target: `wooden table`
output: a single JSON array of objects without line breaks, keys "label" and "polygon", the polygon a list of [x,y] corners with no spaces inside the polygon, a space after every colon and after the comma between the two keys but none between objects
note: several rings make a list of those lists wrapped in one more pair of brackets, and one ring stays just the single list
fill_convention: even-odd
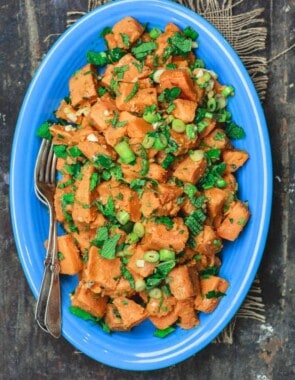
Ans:
[{"label": "wooden table", "polygon": [[280,54],[294,45],[294,14],[295,2],[291,0],[261,0],[238,3],[236,10],[243,11],[256,7],[265,7],[264,15],[268,29],[267,52],[269,63],[269,84],[264,106],[272,147],[274,171],[274,189],[273,210],[269,236],[259,273],[266,309],[266,322],[262,324],[252,320],[239,320],[234,339],[234,345],[211,344],[195,356],[176,366],[153,372],[128,372],[111,368],[96,362],[75,350],[65,339],[55,340],[44,333],[38,328],[34,320],[35,301],[30,291],[21,268],[14,243],[10,222],[8,193],[9,189],[9,165],[11,145],[19,109],[24,95],[31,78],[43,55],[65,27],[67,9],[86,11],[87,1],[1,0],[0,5],[0,177],[0,293],[0,379],[6,380],[11,379],[117,379],[121,380],[162,379],[207,379],[235,379],[278,380],[295,378],[295,324],[294,320],[295,264],[295,222],[295,174],[294,170],[295,128],[294,76],[295,68],[294,49]]}]

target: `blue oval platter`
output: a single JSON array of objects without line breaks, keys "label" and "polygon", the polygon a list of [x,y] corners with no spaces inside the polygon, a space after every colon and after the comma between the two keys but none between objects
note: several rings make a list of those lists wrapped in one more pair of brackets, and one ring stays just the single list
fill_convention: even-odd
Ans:
[{"label": "blue oval platter", "polygon": [[56,109],[61,99],[68,95],[68,82],[71,75],[86,63],[86,51],[91,50],[105,50],[104,42],[98,35],[106,26],[111,26],[123,17],[132,16],[142,23],[163,28],[168,22],[172,22],[183,28],[191,25],[199,34],[198,56],[204,60],[207,68],[213,70],[218,74],[220,82],[234,85],[236,95],[229,101],[229,108],[235,122],[243,127],[247,137],[234,143],[236,147],[248,151],[250,158],[245,166],[238,172],[239,190],[239,199],[249,202],[251,214],[250,220],[240,237],[233,243],[226,244],[222,254],[222,266],[220,275],[231,282],[227,294],[213,313],[206,315],[201,313],[199,326],[189,330],[178,329],[163,339],[152,336],[155,329],[148,320],[129,332],[118,332],[107,334],[94,324],[81,320],[70,313],[68,309],[70,305],[69,294],[75,287],[78,280],[74,277],[62,277],[61,285],[62,297],[62,334],[75,348],[97,361],[117,368],[140,371],[158,369],[179,363],[200,351],[214,339],[230,321],[239,309],[249,290],[257,272],[264,250],[270,220],[272,193],[272,170],[270,146],[267,128],[262,108],[257,93],[247,72],[241,61],[231,46],[215,28],[203,18],[192,11],[174,2],[166,0],[120,0],[109,3],[94,10],[83,17],[66,31],[56,42],[44,58],[29,87],[21,108],[15,133],[11,161],[10,194],[12,223],[19,257],[28,282],[35,297],[37,297],[43,273],[44,247],[43,243],[48,233],[48,212],[34,194],[33,182],[35,161],[41,140],[36,136],[36,129],[46,120],[52,117],[52,111]]}]

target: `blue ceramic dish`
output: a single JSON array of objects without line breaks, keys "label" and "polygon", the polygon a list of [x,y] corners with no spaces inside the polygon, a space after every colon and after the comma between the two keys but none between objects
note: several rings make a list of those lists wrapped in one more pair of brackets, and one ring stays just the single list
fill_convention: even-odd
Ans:
[{"label": "blue ceramic dish", "polygon": [[199,44],[198,55],[206,62],[206,67],[217,72],[222,83],[231,84],[236,88],[236,95],[230,101],[229,108],[235,121],[244,128],[247,134],[246,138],[235,143],[236,147],[246,149],[250,155],[250,159],[238,174],[240,200],[249,201],[252,217],[240,237],[233,243],[227,244],[222,255],[223,264],[220,275],[230,281],[230,287],[216,310],[210,315],[200,314],[201,325],[189,331],[180,329],[163,339],[153,337],[154,327],[148,321],[143,323],[130,332],[106,334],[97,326],[79,319],[68,312],[69,294],[75,287],[78,280],[74,277],[62,277],[62,302],[63,336],[79,350],[94,359],[107,365],[130,370],[149,370],[162,368],[182,361],[199,351],[212,341],[229,322],[238,310],[252,283],[261,260],[267,235],[270,217],[272,190],[272,173],[270,148],[267,128],[260,102],[248,74],[236,53],[216,29],[201,17],[184,7],[166,0],[122,0],[107,4],[86,15],[63,34],[47,54],[35,75],[25,97],[19,116],[14,139],[11,162],[11,213],[15,239],[21,263],[29,284],[36,298],[42,281],[44,250],[43,244],[48,232],[48,214],[46,209],[36,198],[33,188],[33,174],[36,157],[40,142],[35,133],[39,125],[50,117],[62,98],[68,95],[68,83],[70,75],[86,63],[86,51],[90,49],[98,51],[104,49],[103,41],[98,38],[100,31],[107,26],[111,26],[120,19],[129,15],[137,18],[140,22],[163,28],[169,22],[173,22],[182,28],[190,26],[199,32]]}]

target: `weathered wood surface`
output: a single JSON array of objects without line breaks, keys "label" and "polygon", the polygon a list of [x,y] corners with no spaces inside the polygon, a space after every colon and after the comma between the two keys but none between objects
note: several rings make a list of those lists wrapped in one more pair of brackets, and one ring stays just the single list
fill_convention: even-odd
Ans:
[{"label": "weathered wood surface", "polygon": [[272,220],[264,257],[259,271],[266,308],[266,323],[262,324],[252,320],[238,320],[234,345],[211,344],[197,355],[174,367],[148,373],[128,372],[110,368],[94,361],[78,352],[63,338],[57,341],[42,332],[34,321],[34,310],[35,302],[23,274],[16,251],[10,223],[8,194],[9,188],[9,165],[11,145],[18,113],[24,94],[33,74],[43,55],[57,37],[65,28],[67,9],[86,10],[88,1],[0,0],[0,180],[0,372],[0,379],[121,379],[190,379],[234,379],[279,380],[295,378],[295,324],[294,320],[295,264],[295,235],[294,231],[295,199],[295,158],[294,81],[295,63],[294,50],[279,54],[294,44],[295,1],[289,0],[261,0],[253,1],[245,0],[237,5],[237,10],[242,11],[257,7],[265,7],[264,15],[268,30],[267,53],[269,61],[269,86],[264,106],[272,145],[274,172],[274,194]]}]

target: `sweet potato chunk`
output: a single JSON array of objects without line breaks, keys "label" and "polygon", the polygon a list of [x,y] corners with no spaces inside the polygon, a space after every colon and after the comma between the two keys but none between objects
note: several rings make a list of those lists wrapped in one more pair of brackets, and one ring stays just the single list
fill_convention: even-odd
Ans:
[{"label": "sweet potato chunk", "polygon": [[105,313],[108,299],[108,297],[103,296],[99,296],[91,291],[91,290],[85,287],[80,283],[76,289],[74,294],[71,299],[72,303],[72,306],[78,307],[86,311],[92,315],[99,318],[103,317]]},{"label": "sweet potato chunk", "polygon": [[113,198],[115,205],[116,210],[124,210],[128,212],[130,216],[130,221],[136,222],[140,220],[140,204],[138,194],[127,186],[118,182],[114,181],[107,181],[100,184],[97,189],[100,201],[104,204],[106,204],[110,195]]},{"label": "sweet potato chunk", "polygon": [[82,167],[82,179],[79,181],[77,181],[77,189],[75,195],[75,199],[73,207],[72,215],[74,222],[86,223],[87,224],[91,223],[95,218],[97,214],[97,208],[92,205],[94,198],[94,193],[90,191],[90,183],[91,177],[94,172],[94,166],[89,164],[89,165]]},{"label": "sweet potato chunk", "polygon": [[136,83],[127,83],[121,82],[119,85],[119,93],[116,99],[116,104],[117,108],[121,111],[126,111],[138,113],[142,114],[146,106],[152,106],[153,104],[157,104],[157,92],[155,88],[144,88],[140,89]]},{"label": "sweet potato chunk", "polygon": [[116,308],[122,320],[124,328],[124,330],[129,330],[136,325],[140,323],[145,319],[147,318],[147,313],[145,309],[141,306],[132,300],[124,297],[118,297],[114,299],[113,304]]},{"label": "sweet potato chunk", "polygon": [[[117,43],[117,46],[126,49],[136,41],[137,41],[142,34],[144,30],[143,26],[136,20],[134,18],[130,17],[125,17],[114,25],[112,29],[112,32]],[[128,43],[125,42],[123,36],[125,35],[128,39]]]},{"label": "sweet potato chunk", "polygon": [[193,161],[189,156],[183,160],[179,163],[177,165],[175,170],[174,171],[173,175],[180,180],[184,182],[189,182],[193,184],[196,184],[203,175],[205,172],[207,166],[207,162],[205,157],[204,157],[198,161]]},{"label": "sweet potato chunk", "polygon": [[134,252],[130,258],[128,265],[127,263],[127,268],[133,272],[145,278],[153,273],[157,263],[150,263],[144,260],[144,255],[146,250],[140,245],[138,245],[134,250]]},{"label": "sweet potato chunk", "polygon": [[143,194],[141,200],[141,211],[145,217],[150,217],[151,215],[162,216],[175,216],[180,209],[180,205],[178,201],[183,192],[182,188],[173,185],[167,184],[159,184],[156,190],[152,189],[146,189]]},{"label": "sweet potato chunk", "polygon": [[172,219],[173,221],[173,225],[172,229],[168,229],[164,224],[157,224],[154,222],[150,221],[146,224],[145,229],[146,233],[141,242],[142,248],[146,250],[152,249],[159,250],[163,248],[172,249],[176,252],[180,252],[184,249],[186,242],[188,238],[188,230],[184,223],[182,218],[177,217]]},{"label": "sweet potato chunk", "polygon": [[195,267],[190,267],[186,265],[180,265],[175,268],[169,273],[168,278],[170,289],[173,296],[178,300],[183,300],[195,296],[196,294],[198,282],[198,277],[197,272]]},{"label": "sweet potato chunk", "polygon": [[196,93],[194,89],[194,85],[193,81],[190,77],[188,69],[184,69],[176,68],[178,69],[166,70],[161,74],[160,79],[160,86],[162,90],[169,88],[177,87],[181,89],[180,98],[187,99],[192,101],[196,101],[197,97]]},{"label": "sweet potato chunk", "polygon": [[173,103],[176,108],[171,112],[174,117],[181,120],[185,123],[189,123],[193,121],[195,117],[195,112],[197,107],[197,103],[193,101],[184,99],[177,99],[173,101]]},{"label": "sweet potato chunk", "polygon": [[225,218],[220,225],[217,230],[218,235],[222,238],[227,240],[234,241],[238,236],[246,224],[249,218],[250,214],[248,208],[244,203],[240,201],[236,201],[231,204]]},{"label": "sweet potato chunk", "polygon": [[99,131],[103,131],[107,129],[111,124],[111,123],[115,116],[116,106],[114,102],[112,101],[99,99],[92,107],[89,114],[89,118],[92,122],[92,125]]},{"label": "sweet potato chunk", "polygon": [[196,247],[196,251],[201,254],[208,255],[213,255],[221,251],[222,247],[223,247],[222,242],[221,240],[212,227],[208,225],[204,225],[203,230],[195,237]]},{"label": "sweet potato chunk", "polygon": [[159,329],[165,329],[174,324],[178,319],[178,314],[175,309],[168,314],[164,316],[150,316],[149,318],[154,325]]},{"label": "sweet potato chunk", "polygon": [[121,276],[121,262],[119,258],[111,259],[106,259],[100,255],[99,251],[96,247],[92,246],[89,251],[88,256],[88,260],[85,266],[83,273],[83,281],[86,283],[95,284],[99,285],[103,292],[114,291]]},{"label": "sweet potato chunk", "polygon": [[91,65],[92,64],[87,64],[81,69],[76,72],[71,78],[69,82],[70,96],[71,100],[71,104],[75,107],[81,106],[87,102],[94,103],[98,96],[97,93],[97,83],[98,85],[97,76],[97,72],[95,66]]},{"label": "sweet potato chunk", "polygon": [[247,160],[248,160],[249,156],[247,152],[243,150],[235,149],[231,149],[233,150],[227,150],[223,151],[222,156],[223,160],[226,164],[226,171],[232,173],[230,172],[234,172],[244,165]]},{"label": "sweet potato chunk", "polygon": [[194,307],[194,298],[188,298],[183,300],[179,300],[177,303],[176,310],[175,310],[178,315],[179,319],[179,324],[181,328],[186,329],[190,329],[196,326],[200,323]]},{"label": "sweet potato chunk", "polygon": [[200,278],[200,292],[195,299],[195,310],[201,311],[205,313],[209,313],[213,311],[217,306],[221,299],[221,298],[225,293],[228,287],[228,282],[224,279],[217,276],[211,276],[208,278]]},{"label": "sweet potato chunk", "polygon": [[78,248],[75,243],[72,235],[66,234],[67,235],[58,236],[57,241],[58,256],[60,268],[60,273],[63,274],[74,275],[81,271],[82,267],[82,263]]}]

